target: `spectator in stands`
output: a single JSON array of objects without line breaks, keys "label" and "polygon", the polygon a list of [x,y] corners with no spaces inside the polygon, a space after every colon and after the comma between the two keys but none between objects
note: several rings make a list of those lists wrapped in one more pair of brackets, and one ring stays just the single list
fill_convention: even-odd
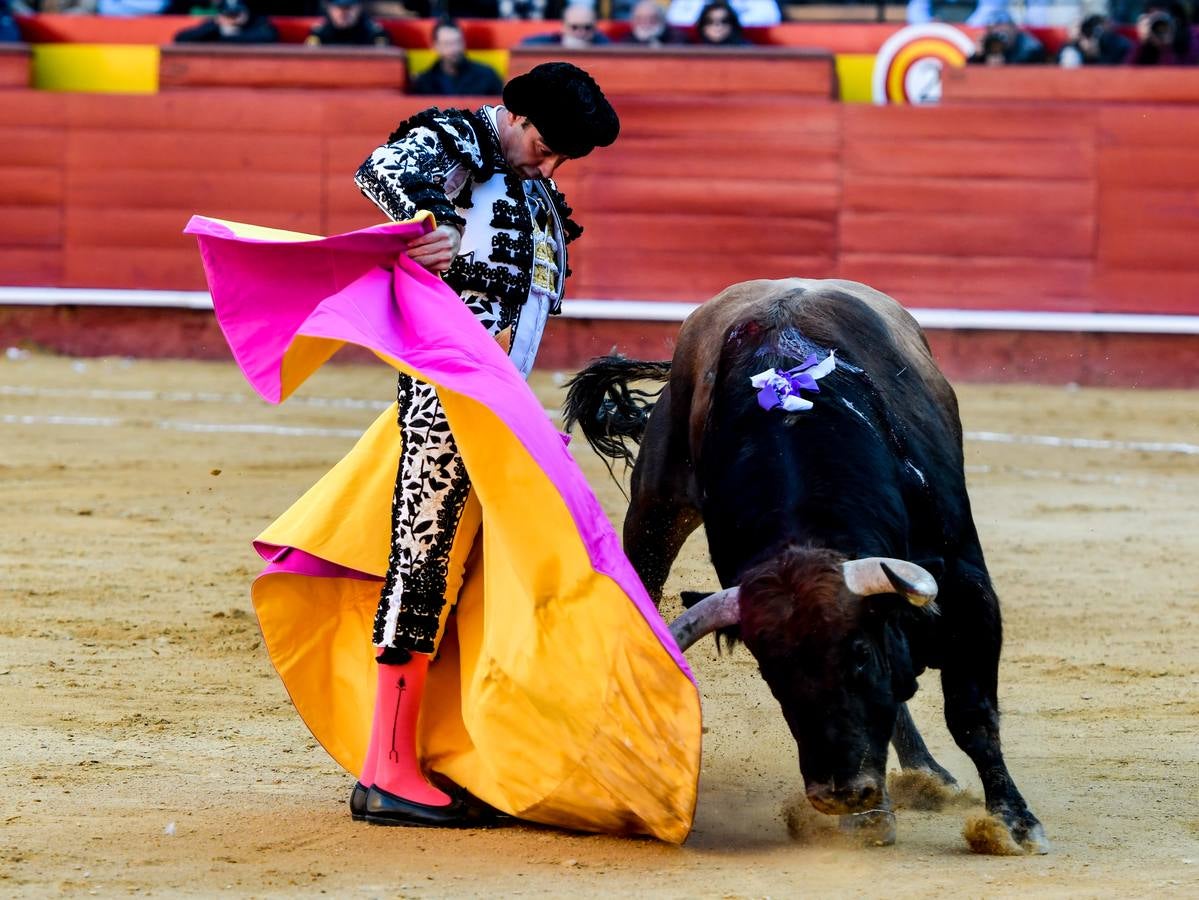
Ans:
[{"label": "spectator in stands", "polygon": [[1076,28],[1073,40],[1062,47],[1058,55],[1058,62],[1062,67],[1071,68],[1087,65],[1117,65],[1123,63],[1130,55],[1133,45],[1131,41],[1119,33],[1105,16],[1094,14],[1083,19]]},{"label": "spectator in stands", "polygon": [[659,47],[664,45],[681,44],[686,43],[686,37],[678,30],[667,24],[665,8],[654,0],[641,0],[633,7],[630,19],[630,32],[618,42],[625,44],[647,47]]},{"label": "spectator in stands", "polygon": [[538,20],[559,18],[562,10],[562,3],[558,0],[498,0],[497,7],[498,17],[502,19],[531,20]]},{"label": "spectator in stands", "polygon": [[558,45],[565,49],[578,49],[611,43],[605,34],[598,30],[596,13],[593,7],[586,3],[572,3],[565,8],[562,15],[562,29],[555,33],[531,36],[520,42],[525,46],[548,45]]},{"label": "spectator in stands", "polygon": [[96,13],[103,16],[126,17],[162,14],[168,5],[168,0],[97,0]]},{"label": "spectator in stands", "polygon": [[362,0],[325,0],[323,20],[314,27],[305,43],[311,46],[329,45],[390,46],[391,41],[386,31],[365,13]]},{"label": "spectator in stands", "polygon": [[[1008,16],[1009,0],[922,0],[908,0],[906,7],[906,21],[910,24],[923,24],[935,21],[979,27],[985,27]],[[1024,21],[1027,25],[1035,19],[1041,24],[1047,24],[1043,5],[1055,3],[1059,0],[1021,0]]]},{"label": "spectator in stands", "polygon": [[22,37],[13,15],[13,11],[8,0],[0,0],[0,43],[18,43],[23,41]]},{"label": "spectator in stands", "polygon": [[214,16],[201,24],[178,32],[173,40],[177,43],[206,42],[251,43],[272,43],[278,41],[278,33],[268,17],[251,12],[244,0],[219,0]]},{"label": "spectator in stands", "polygon": [[[365,0],[364,7],[368,15],[375,19],[396,18],[429,18],[431,14],[430,4],[424,0]],[[494,4],[491,11],[494,15]]]},{"label": "spectator in stands", "polygon": [[416,78],[411,85],[411,93],[421,95],[499,96],[502,91],[502,83],[496,72],[488,66],[472,61],[465,56],[466,40],[460,27],[454,20],[442,20],[433,27],[433,47],[437,54],[437,60],[432,67]]},{"label": "spectator in stands", "polygon": [[[783,20],[778,0],[724,0],[723,5],[730,7],[734,12],[740,27],[759,27],[777,25]],[[667,12],[667,20],[670,25],[681,28],[698,25],[704,9],[711,4],[706,0],[671,0]]]},{"label": "spectator in stands", "polygon": [[739,46],[751,44],[744,35],[741,23],[734,9],[722,0],[714,0],[703,7],[696,22],[696,43],[707,46]]},{"label": "spectator in stands", "polygon": [[1146,5],[1145,10],[1136,23],[1138,42],[1133,48],[1127,61],[1134,65],[1199,65],[1199,37],[1192,28],[1188,8],[1179,0],[1155,0]]},{"label": "spectator in stands", "polygon": [[1002,14],[997,20],[990,25],[979,40],[978,49],[968,62],[972,63],[992,65],[1044,63],[1047,59],[1047,53],[1042,43],[1029,32],[1019,29],[1006,14]]}]

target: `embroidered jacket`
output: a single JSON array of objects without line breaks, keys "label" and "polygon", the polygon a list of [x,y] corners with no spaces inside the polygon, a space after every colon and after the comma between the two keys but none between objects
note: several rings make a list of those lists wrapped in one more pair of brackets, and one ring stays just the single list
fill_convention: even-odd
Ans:
[{"label": "embroidered jacket", "polygon": [[[565,264],[565,245],[579,236],[582,229],[570,219],[571,211],[551,180],[524,181],[509,168],[502,155],[497,134],[485,108],[479,111],[431,109],[420,113],[400,124],[385,144],[375,150],[358,171],[355,179],[362,192],[393,220],[408,219],[423,209],[433,213],[439,223],[454,223],[464,228],[462,247],[443,279],[461,296],[480,294],[501,306],[504,320],[514,321],[533,287],[535,236],[557,229],[556,246],[559,250],[563,281],[569,270]],[[533,209],[543,206],[547,221],[535,222]],[[560,291],[552,312],[559,312]]]}]

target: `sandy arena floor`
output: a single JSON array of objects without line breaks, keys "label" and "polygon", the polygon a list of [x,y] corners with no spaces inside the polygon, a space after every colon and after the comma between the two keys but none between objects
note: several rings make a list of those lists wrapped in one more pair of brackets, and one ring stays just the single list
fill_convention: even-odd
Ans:
[{"label": "sandy arena floor", "polygon": [[[624,895],[662,897],[1199,896],[1199,646],[1199,419],[1193,394],[966,386],[960,388],[974,510],[1007,617],[1001,688],[1008,764],[1055,845],[1046,858],[989,858],[970,855],[960,834],[968,810],[899,813],[899,840],[893,848],[857,849],[820,837],[793,842],[779,813],[800,786],[795,750],[774,702],[745,650],[720,658],[707,640],[690,653],[702,687],[708,730],[696,830],[684,847],[529,827],[438,833],[352,824],[344,803],[353,781],[318,748],[294,713],[265,655],[249,606],[248,584],[258,565],[249,540],[340,457],[393,391],[384,367],[328,367],[281,409],[252,398],[232,365],[34,357],[0,360],[0,469],[5,515],[0,537],[0,896],[202,895],[383,897]],[[938,758],[974,791],[978,779],[943,727],[937,678],[927,673],[912,708]],[[693,540],[671,579],[673,590],[714,585],[702,541]],[[584,449],[581,462],[615,521],[624,507],[601,464]],[[547,406],[556,406],[561,393],[548,374],[535,381]]]}]

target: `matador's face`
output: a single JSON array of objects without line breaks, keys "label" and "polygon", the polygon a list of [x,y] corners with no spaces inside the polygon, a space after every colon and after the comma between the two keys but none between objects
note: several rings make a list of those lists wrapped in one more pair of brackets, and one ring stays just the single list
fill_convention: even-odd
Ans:
[{"label": "matador's face", "polygon": [[502,153],[510,167],[523,179],[549,178],[568,157],[554,152],[547,146],[540,132],[527,117],[515,115],[505,109],[499,115],[499,134]]}]

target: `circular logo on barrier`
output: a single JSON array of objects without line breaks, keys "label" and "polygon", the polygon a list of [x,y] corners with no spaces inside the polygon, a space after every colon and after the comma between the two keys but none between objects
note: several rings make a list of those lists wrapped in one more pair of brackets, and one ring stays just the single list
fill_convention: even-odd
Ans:
[{"label": "circular logo on barrier", "polygon": [[941,95],[941,77],[944,66],[963,66],[974,51],[974,45],[970,38],[957,28],[940,22],[905,27],[888,38],[877,54],[873,71],[873,99],[876,104],[927,104],[939,102]]}]

